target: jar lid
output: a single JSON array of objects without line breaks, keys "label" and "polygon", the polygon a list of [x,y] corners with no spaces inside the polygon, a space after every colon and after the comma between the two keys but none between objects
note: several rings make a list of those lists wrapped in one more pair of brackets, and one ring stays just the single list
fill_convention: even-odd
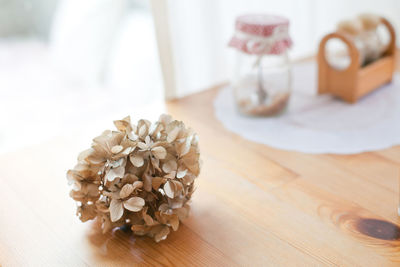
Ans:
[{"label": "jar lid", "polygon": [[281,54],[291,47],[292,43],[288,30],[289,20],[280,16],[261,14],[249,14],[240,16],[236,20],[235,27],[236,31],[229,43],[229,46],[250,54]]}]

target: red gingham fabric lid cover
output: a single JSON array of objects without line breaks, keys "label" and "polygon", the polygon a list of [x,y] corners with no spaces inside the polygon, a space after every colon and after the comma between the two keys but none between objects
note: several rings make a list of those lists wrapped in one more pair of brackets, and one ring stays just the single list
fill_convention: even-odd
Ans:
[{"label": "red gingham fabric lid cover", "polygon": [[261,14],[248,14],[237,17],[235,25],[236,32],[230,41],[228,45],[248,54],[281,54],[291,47],[292,41],[288,32],[289,20],[280,16]]}]

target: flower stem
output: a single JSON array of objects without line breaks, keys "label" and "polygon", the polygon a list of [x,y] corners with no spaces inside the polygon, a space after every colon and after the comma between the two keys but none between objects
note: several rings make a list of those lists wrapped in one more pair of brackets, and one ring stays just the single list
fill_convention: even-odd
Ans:
[{"label": "flower stem", "polygon": [[258,101],[260,105],[264,104],[265,101],[268,95],[264,88],[263,83],[262,71],[261,60],[261,56],[257,61],[256,65],[257,69],[257,79],[258,83],[257,90]]}]

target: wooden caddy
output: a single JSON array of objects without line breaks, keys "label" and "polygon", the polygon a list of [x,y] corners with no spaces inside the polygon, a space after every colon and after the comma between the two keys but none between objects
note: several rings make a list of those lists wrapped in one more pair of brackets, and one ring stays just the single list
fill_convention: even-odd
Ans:
[{"label": "wooden caddy", "polygon": [[[364,66],[360,66],[360,55],[358,50],[352,40],[344,34],[339,32],[330,33],[321,40],[317,59],[318,61],[318,94],[330,93],[348,102],[353,103],[363,96],[384,84],[392,81],[393,73],[395,69],[396,39],[395,32],[393,27],[387,19],[381,18],[382,23],[388,28],[391,39],[385,52],[381,58]],[[333,38],[337,38],[341,40],[347,45],[351,61],[350,65],[345,69],[341,70],[333,68],[328,62],[325,56],[325,47],[328,40]]]}]

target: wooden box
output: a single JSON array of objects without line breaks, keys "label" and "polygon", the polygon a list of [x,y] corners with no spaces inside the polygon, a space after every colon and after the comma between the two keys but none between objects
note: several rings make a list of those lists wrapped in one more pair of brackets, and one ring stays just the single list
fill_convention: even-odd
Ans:
[{"label": "wooden box", "polygon": [[[318,54],[318,94],[330,93],[348,102],[353,103],[363,96],[378,88],[386,83],[391,82],[395,67],[396,39],[395,32],[392,25],[385,19],[381,18],[382,23],[387,27],[390,34],[390,41],[386,50],[382,57],[365,66],[361,66],[359,50],[356,47],[351,38],[342,33],[336,32],[326,35],[321,41]],[[333,38],[337,38],[341,40],[347,45],[351,61],[348,67],[342,70],[336,69],[329,64],[326,58],[325,47],[328,41]]]}]

